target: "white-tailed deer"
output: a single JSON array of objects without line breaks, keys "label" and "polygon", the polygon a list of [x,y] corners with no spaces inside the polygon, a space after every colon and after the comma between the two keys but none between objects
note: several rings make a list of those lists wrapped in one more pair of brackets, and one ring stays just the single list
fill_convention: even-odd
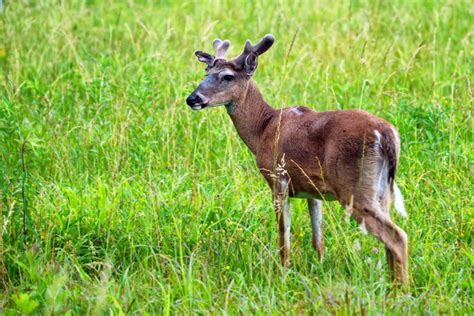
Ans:
[{"label": "white-tailed deer", "polygon": [[258,167],[272,190],[279,229],[279,241],[281,261],[284,266],[290,265],[290,209],[289,198],[307,198],[313,235],[312,243],[322,261],[324,254],[324,245],[322,227],[322,200],[337,200],[346,208],[349,215],[385,245],[387,261],[394,277],[398,282],[406,283],[408,279],[407,234],[390,220],[389,209],[393,197],[398,213],[405,215],[402,196],[395,183],[395,178],[400,148],[398,132],[390,123],[361,110],[346,110],[318,112],[302,106],[279,109],[274,109],[265,102],[252,78],[257,66],[258,57],[270,48],[274,42],[273,35],[266,35],[258,44],[252,45],[248,40],[240,56],[227,60],[226,54],[230,41],[214,40],[215,56],[199,51],[195,53],[199,60],[207,64],[206,77],[185,101],[194,110],[200,110],[206,107],[225,105],[239,135],[256,157]]}]

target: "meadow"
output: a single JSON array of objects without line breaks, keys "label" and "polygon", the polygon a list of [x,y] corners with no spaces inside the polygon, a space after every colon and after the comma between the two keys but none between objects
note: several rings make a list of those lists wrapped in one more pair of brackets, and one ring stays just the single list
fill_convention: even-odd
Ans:
[{"label": "meadow", "polygon": [[[473,314],[473,212],[473,133],[474,5],[470,0],[448,1],[239,1],[140,1],[136,0],[6,1],[0,16],[0,312],[7,314],[317,314]],[[337,202],[323,203],[326,258],[321,264],[312,246],[309,217],[305,200],[292,200],[292,267],[284,270],[279,263],[277,226],[269,189],[257,169],[254,157],[239,138],[223,106],[196,112],[189,109],[184,100],[206,73],[193,54],[196,49],[213,53],[212,40],[217,37],[231,40],[230,57],[240,53],[247,38],[255,42],[269,32],[276,36],[275,45],[261,58],[254,78],[268,102],[276,108],[302,104],[318,111],[361,108],[389,120],[400,131],[402,147],[397,181],[405,198],[408,219],[392,214],[395,221],[409,236],[410,287],[402,291],[392,288],[381,243],[371,236],[365,236]]]}]

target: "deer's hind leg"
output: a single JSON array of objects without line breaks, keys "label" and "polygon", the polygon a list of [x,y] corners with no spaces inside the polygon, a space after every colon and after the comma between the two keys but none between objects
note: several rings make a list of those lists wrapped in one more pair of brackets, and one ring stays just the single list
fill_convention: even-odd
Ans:
[{"label": "deer's hind leg", "polygon": [[391,221],[389,217],[381,211],[372,207],[357,207],[353,209],[351,216],[360,224],[365,226],[367,230],[383,243],[390,254],[387,258],[389,265],[392,264],[393,273],[392,274],[396,281],[402,284],[408,283],[408,255],[407,236],[405,232]]},{"label": "deer's hind leg", "polygon": [[308,207],[310,215],[312,231],[312,244],[314,249],[318,252],[319,260],[322,262],[324,258],[324,254],[325,250],[324,245],[324,239],[322,227],[322,201],[315,199],[308,199]]},{"label": "deer's hind leg", "polygon": [[[390,214],[391,194],[389,189],[387,188],[380,198],[380,205],[383,212],[390,220]],[[391,276],[393,279],[395,276],[394,274],[395,270],[395,266],[394,257],[390,249],[386,246],[385,245],[386,260],[390,270]]]}]

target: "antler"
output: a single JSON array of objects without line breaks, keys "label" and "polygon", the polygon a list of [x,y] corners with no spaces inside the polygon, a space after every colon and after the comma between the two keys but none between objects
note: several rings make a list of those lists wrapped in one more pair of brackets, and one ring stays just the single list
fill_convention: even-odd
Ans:
[{"label": "antler", "polygon": [[217,39],[216,38],[213,42],[213,44],[216,54],[215,58],[218,59],[226,59],[227,51],[230,45],[230,42],[227,40],[221,41],[223,40]]},{"label": "antler", "polygon": [[275,40],[274,36],[271,34],[266,34],[262,39],[262,40],[255,45],[252,45],[250,41],[248,39],[246,42],[243,52],[237,57],[233,59],[232,58],[232,62],[236,64],[237,66],[242,67],[244,64],[245,60],[250,53],[253,53],[257,55],[257,56],[262,54],[268,50],[273,44]]},{"label": "antler", "polygon": [[[255,45],[252,45],[250,41],[247,39],[243,52],[239,56],[230,60],[230,61],[239,68],[243,68],[246,59],[250,54],[254,54],[256,57],[262,54],[268,50],[273,44],[275,39],[272,34],[268,34],[263,37],[261,41]],[[195,54],[201,62],[205,62],[208,66],[207,71],[214,66],[217,59],[221,59],[226,60],[227,56],[227,51],[230,46],[230,41],[226,40],[214,39],[213,44],[215,51],[215,57],[207,53],[200,51],[196,51]]]}]

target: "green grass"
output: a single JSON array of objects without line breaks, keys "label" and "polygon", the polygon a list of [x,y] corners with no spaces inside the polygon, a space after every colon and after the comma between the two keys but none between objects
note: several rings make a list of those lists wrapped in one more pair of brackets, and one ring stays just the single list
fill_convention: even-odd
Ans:
[{"label": "green grass", "polygon": [[[466,314],[473,313],[473,139],[472,135],[474,47],[474,6],[471,1],[292,1],[262,1],[252,4],[246,1],[163,1],[153,4],[137,1],[7,1],[0,21],[0,272],[0,313],[137,313],[272,314],[283,313],[433,313]],[[198,49],[212,52],[212,40],[216,37],[231,39],[230,55],[239,54],[247,37],[255,42],[270,31],[277,38],[274,47],[260,59],[255,79],[268,102],[277,108],[294,104],[309,106],[319,111],[360,107],[391,121],[401,131],[402,149],[398,181],[404,195],[409,216],[406,220],[394,215],[394,219],[409,235],[410,288],[405,292],[392,292],[382,244],[363,234],[355,223],[346,219],[338,203],[324,203],[327,256],[321,265],[312,246],[309,219],[304,199],[292,201],[292,268],[280,268],[277,244],[277,226],[269,189],[257,170],[254,158],[237,134],[223,107],[192,112],[184,102],[205,72],[192,53]]]}]

